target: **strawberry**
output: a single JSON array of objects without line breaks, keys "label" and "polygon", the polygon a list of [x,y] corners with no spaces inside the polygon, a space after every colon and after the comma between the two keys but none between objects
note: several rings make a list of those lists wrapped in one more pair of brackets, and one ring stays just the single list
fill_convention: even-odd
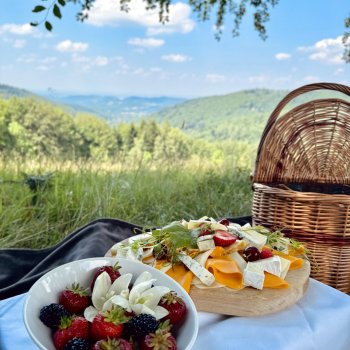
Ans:
[{"label": "strawberry", "polygon": [[237,238],[238,237],[234,235],[229,233],[229,232],[222,230],[216,230],[213,238],[216,246],[220,246],[225,247],[230,245],[236,242]]},{"label": "strawberry", "polygon": [[98,268],[94,275],[91,285],[91,291],[92,291],[96,280],[98,276],[104,272],[107,272],[111,279],[112,284],[116,279],[120,277],[121,273],[120,275],[119,269],[121,268],[118,264],[118,262],[116,262],[114,266],[107,265],[102,267]]},{"label": "strawberry", "polygon": [[265,248],[264,247],[260,253],[260,259],[264,259],[273,257],[273,255],[271,251],[271,250]]},{"label": "strawberry", "polygon": [[127,340],[120,338],[109,338],[105,340],[100,340],[95,343],[92,348],[92,350],[132,350],[132,346]]},{"label": "strawberry", "polygon": [[96,315],[93,320],[91,326],[91,334],[93,339],[97,341],[103,339],[111,338],[120,337],[123,331],[124,327],[124,323],[128,322],[131,317],[127,316],[124,309],[118,306],[112,307],[112,309]]},{"label": "strawberry", "polygon": [[89,338],[89,322],[83,317],[76,317],[62,317],[59,327],[53,335],[53,341],[55,346],[57,350],[64,350],[65,346],[68,342],[70,340],[76,337],[78,338],[87,339]]},{"label": "strawberry", "polygon": [[177,348],[176,340],[175,339],[169,331],[158,329],[155,333],[151,333],[145,336],[140,343],[140,350],[176,350]]},{"label": "strawberry", "polygon": [[73,283],[71,288],[65,290],[60,294],[59,299],[59,304],[63,305],[70,313],[74,314],[78,314],[83,312],[90,304],[90,298],[87,293],[87,291],[82,288],[77,284]]},{"label": "strawberry", "polygon": [[163,296],[159,304],[161,306],[165,308],[170,313],[164,318],[169,320],[172,324],[175,324],[181,321],[185,316],[187,312],[186,305],[182,299],[174,292],[169,292]]}]

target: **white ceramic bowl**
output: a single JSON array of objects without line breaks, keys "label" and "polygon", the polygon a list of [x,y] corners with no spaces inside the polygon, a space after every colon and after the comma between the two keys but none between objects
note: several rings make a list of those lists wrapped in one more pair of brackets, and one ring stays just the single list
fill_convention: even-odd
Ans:
[{"label": "white ceramic bowl", "polygon": [[162,285],[168,287],[182,297],[186,304],[188,310],[186,318],[177,337],[177,348],[183,350],[188,350],[192,348],[196,339],[198,331],[198,315],[194,303],[184,289],[170,277],[156,269],[138,262],[119,258],[103,257],[79,260],[60,266],[52,270],[39,279],[30,289],[24,307],[24,322],[30,336],[39,348],[45,350],[55,350],[50,329],[43,324],[39,318],[40,309],[44,306],[53,303],[58,303],[59,294],[65,287],[70,285],[75,282],[79,282],[80,285],[88,287],[91,281],[93,273],[98,267],[106,265],[114,265],[117,260],[121,266],[120,273],[133,273],[133,278],[132,282],[145,270],[150,272],[156,280],[155,285]]}]

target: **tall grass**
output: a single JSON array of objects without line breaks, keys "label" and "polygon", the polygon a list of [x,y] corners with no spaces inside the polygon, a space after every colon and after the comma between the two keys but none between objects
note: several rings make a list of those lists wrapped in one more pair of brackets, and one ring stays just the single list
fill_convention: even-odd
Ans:
[{"label": "tall grass", "polygon": [[[197,218],[206,215],[217,217],[248,215],[251,210],[251,187],[249,177],[250,169],[238,168],[227,160],[209,164],[202,160],[173,164],[165,163],[161,164],[138,162],[132,164],[122,163],[71,162],[33,161],[12,159],[0,161],[0,248],[17,247],[40,248],[51,246],[58,242],[71,232],[95,219],[103,217],[112,217],[142,225],[163,225],[175,220]],[[23,182],[24,174],[36,175],[54,172],[49,184],[35,193]],[[36,203],[33,202],[33,195],[37,195]]]}]

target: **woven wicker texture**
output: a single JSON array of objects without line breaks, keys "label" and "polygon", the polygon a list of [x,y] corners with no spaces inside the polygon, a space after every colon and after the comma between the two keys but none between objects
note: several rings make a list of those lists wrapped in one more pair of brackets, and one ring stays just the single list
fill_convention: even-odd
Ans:
[{"label": "woven wicker texture", "polygon": [[278,105],[271,115],[263,133],[258,150],[253,178],[253,186],[254,194],[252,211],[254,223],[285,230],[286,234],[305,243],[312,255],[312,269],[311,276],[342,291],[350,294],[350,195],[313,192],[303,192],[292,190],[290,184],[302,184],[304,188],[330,188],[334,185],[346,186],[350,184],[350,103],[341,99],[335,98],[318,99],[299,105],[283,115],[280,114],[288,102],[300,95],[311,91],[323,89],[337,91],[350,95],[350,88],[340,84],[318,83],[304,86],[289,93]]}]

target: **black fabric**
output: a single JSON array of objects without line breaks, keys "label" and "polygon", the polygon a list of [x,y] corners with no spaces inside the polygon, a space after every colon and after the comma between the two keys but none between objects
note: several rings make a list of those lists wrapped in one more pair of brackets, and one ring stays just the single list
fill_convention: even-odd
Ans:
[{"label": "black fabric", "polygon": [[[73,261],[86,258],[104,256],[111,246],[120,241],[134,234],[141,227],[118,219],[103,218],[92,222],[85,226],[74,231],[58,244],[52,247],[40,250],[22,249],[0,249],[0,300],[14,296],[28,291],[35,282],[48,271],[60,265]],[[233,222],[238,223],[242,225],[251,221],[251,217],[242,217],[240,218],[228,218]]]}]

